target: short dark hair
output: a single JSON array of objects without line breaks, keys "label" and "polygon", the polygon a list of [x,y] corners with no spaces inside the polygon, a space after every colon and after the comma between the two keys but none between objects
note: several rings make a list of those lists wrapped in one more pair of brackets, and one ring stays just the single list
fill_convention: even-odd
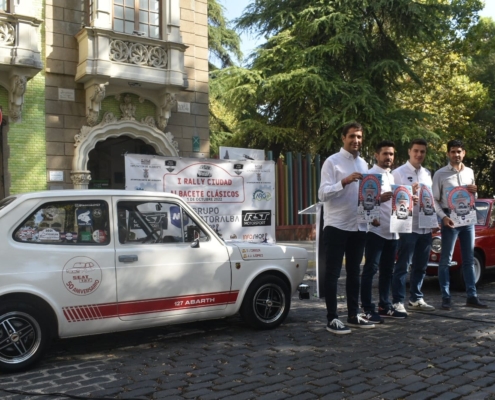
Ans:
[{"label": "short dark hair", "polygon": [[395,143],[392,141],[388,140],[384,140],[380,142],[375,146],[375,151],[376,153],[380,153],[381,149],[384,147],[393,147],[395,150]]},{"label": "short dark hair", "polygon": [[343,127],[342,134],[343,137],[347,136],[348,131],[353,128],[357,130],[362,132],[363,130],[362,125],[357,122],[352,122],[348,124],[347,124]]},{"label": "short dark hair", "polygon": [[450,152],[451,148],[455,147],[459,147],[464,150],[464,145],[463,141],[456,139],[452,139],[454,140],[450,140],[447,144],[447,151]]},{"label": "short dark hair", "polygon": [[427,142],[426,140],[421,138],[416,138],[418,139],[415,139],[410,142],[409,149],[413,149],[412,148],[415,144],[418,145],[422,145],[427,147]]}]

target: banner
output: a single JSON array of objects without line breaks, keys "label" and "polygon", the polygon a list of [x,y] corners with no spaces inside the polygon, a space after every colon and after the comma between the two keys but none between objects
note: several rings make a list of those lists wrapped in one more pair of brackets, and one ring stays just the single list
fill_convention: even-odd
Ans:
[{"label": "banner", "polygon": [[366,223],[375,221],[380,222],[380,206],[381,182],[382,174],[363,174],[363,178],[360,182],[359,187],[357,221],[359,223]]},{"label": "banner", "polygon": [[420,183],[419,200],[419,228],[438,228],[439,224],[435,210],[435,203],[431,187],[425,184]]},{"label": "banner", "polygon": [[412,233],[413,198],[412,191],[412,186],[404,185],[392,185],[393,196],[392,199],[392,212],[390,224],[390,232],[403,233]]},{"label": "banner", "polygon": [[237,239],[249,241],[258,241],[275,242],[275,161],[254,161],[248,160],[236,161],[171,157],[133,154],[125,154],[126,190],[162,191],[175,194],[187,201],[203,220],[225,239]]},{"label": "banner", "polygon": [[448,207],[450,211],[450,218],[454,221],[455,227],[470,225],[474,225],[477,221],[475,206],[475,201],[474,194],[468,191],[465,185],[464,186],[452,187],[446,188]]},{"label": "banner", "polygon": [[265,160],[265,154],[264,150],[253,149],[239,148],[219,146],[219,155],[221,159],[238,160]]}]

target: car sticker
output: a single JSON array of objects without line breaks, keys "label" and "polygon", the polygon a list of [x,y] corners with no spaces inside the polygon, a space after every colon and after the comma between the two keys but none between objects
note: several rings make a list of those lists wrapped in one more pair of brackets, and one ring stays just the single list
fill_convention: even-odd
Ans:
[{"label": "car sticker", "polygon": [[146,299],[116,303],[92,304],[76,306],[62,307],[63,314],[68,322],[78,322],[135,315],[139,315],[180,310],[235,304],[238,298],[239,291],[228,291],[222,292],[180,296],[164,298]]},{"label": "car sticker", "polygon": [[78,256],[67,261],[62,271],[62,280],[66,289],[74,295],[83,296],[89,295],[98,289],[102,280],[102,272],[100,267],[96,261],[88,257]]},{"label": "car sticker", "polygon": [[43,241],[56,241],[60,240],[60,233],[57,231],[51,228],[48,228],[41,230],[38,235],[38,240]]},{"label": "car sticker", "polygon": [[77,222],[78,226],[91,226],[93,225],[92,218],[90,214],[92,212],[88,209],[84,208],[82,209],[78,209],[76,210],[77,218]]},{"label": "car sticker", "polygon": [[92,235],[93,240],[97,243],[105,243],[107,238],[107,234],[102,230],[95,230]]},{"label": "car sticker", "polygon": [[92,236],[91,232],[83,231],[81,232],[80,233],[81,241],[84,242],[92,242]]}]

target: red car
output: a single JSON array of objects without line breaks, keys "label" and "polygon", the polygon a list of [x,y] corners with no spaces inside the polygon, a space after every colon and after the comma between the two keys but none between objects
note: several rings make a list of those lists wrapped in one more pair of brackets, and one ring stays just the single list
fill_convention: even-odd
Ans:
[{"label": "red car", "polygon": [[[477,284],[482,276],[485,269],[495,267],[495,199],[478,199],[476,202],[477,222],[475,226],[475,243],[474,258],[475,278]],[[464,288],[464,281],[461,268],[462,262],[459,241],[457,240],[454,250],[450,271],[452,286],[458,288]],[[442,246],[440,232],[433,235],[432,249],[430,256],[426,273],[429,276],[438,276],[438,266]]]}]

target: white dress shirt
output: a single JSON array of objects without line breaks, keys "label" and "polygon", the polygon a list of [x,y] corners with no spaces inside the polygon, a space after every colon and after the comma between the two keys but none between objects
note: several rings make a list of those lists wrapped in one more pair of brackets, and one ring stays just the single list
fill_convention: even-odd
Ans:
[{"label": "white dress shirt", "polygon": [[475,185],[474,173],[472,169],[467,167],[463,163],[461,170],[457,171],[450,163],[448,165],[436,171],[433,180],[433,186],[432,190],[435,201],[435,209],[438,216],[443,219],[446,215],[443,209],[448,208],[447,189],[449,188],[467,185]]},{"label": "white dress shirt", "polygon": [[321,182],[318,194],[319,199],[324,203],[324,227],[329,226],[348,231],[358,231],[357,217],[358,201],[359,181],[350,183],[343,187],[341,180],[355,172],[363,174],[368,173],[368,164],[359,156],[355,158],[351,153],[341,148],[340,152],[334,154],[326,159],[322,167],[321,174]]},{"label": "white dress shirt", "polygon": [[[405,164],[395,169],[392,173],[394,177],[396,185],[407,185],[411,186],[415,183],[421,183],[432,187],[432,182],[431,173],[423,167],[416,169],[408,160]],[[431,232],[431,228],[419,228],[419,202],[413,206],[412,232],[420,234],[426,234]]]},{"label": "white dress shirt", "polygon": [[[380,226],[376,227],[369,223],[369,231],[387,240],[398,239],[399,237],[398,233],[390,233],[390,222],[392,210],[392,199],[380,203]],[[381,182],[381,193],[389,192],[393,191],[391,185],[394,185],[394,177],[390,170],[391,169],[384,169],[375,164],[368,172],[370,174],[381,174],[382,177]]]}]

